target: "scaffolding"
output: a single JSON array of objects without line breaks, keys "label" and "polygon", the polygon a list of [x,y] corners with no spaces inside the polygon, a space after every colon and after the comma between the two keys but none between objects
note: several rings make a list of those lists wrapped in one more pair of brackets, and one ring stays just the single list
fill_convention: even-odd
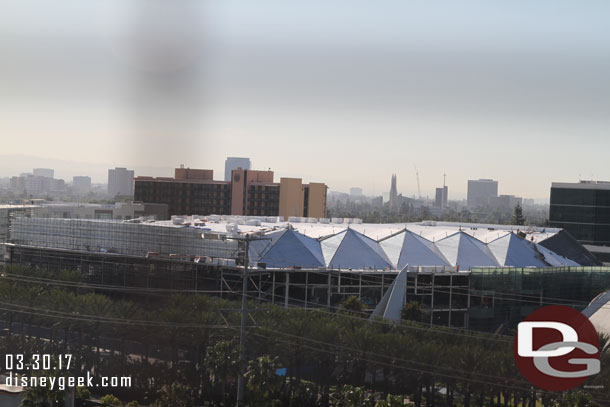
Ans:
[{"label": "scaffolding", "polygon": [[27,246],[97,253],[109,253],[143,257],[160,256],[205,257],[217,259],[235,259],[238,247],[236,242],[222,239],[218,234],[209,233],[201,228],[188,226],[160,225],[141,223],[104,220],[76,219],[36,218],[19,217],[12,219],[10,226],[10,243]]},{"label": "scaffolding", "polygon": [[[13,218],[17,216],[26,216],[31,214],[32,209],[35,206],[29,205],[0,205],[0,243],[8,241],[9,237],[9,226]],[[0,245],[0,264],[4,262],[6,253],[4,246]]]}]

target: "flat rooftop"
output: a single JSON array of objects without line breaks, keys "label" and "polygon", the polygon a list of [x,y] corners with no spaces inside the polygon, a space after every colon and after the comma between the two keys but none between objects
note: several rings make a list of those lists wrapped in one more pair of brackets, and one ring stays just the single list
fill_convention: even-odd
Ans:
[{"label": "flat rooftop", "polygon": [[610,190],[610,181],[581,181],[577,183],[553,182],[551,187],[554,188],[577,189],[581,189],[588,190],[586,189],[603,190]]},{"label": "flat rooftop", "polygon": [[255,233],[261,234],[285,228],[289,225],[300,233],[312,238],[317,239],[336,234],[348,228],[355,230],[375,240],[381,240],[407,229],[431,241],[436,241],[460,231],[464,232],[483,242],[489,242],[510,233],[521,232],[526,233],[527,239],[536,242],[544,240],[559,232],[559,228],[522,226],[428,221],[408,223],[393,223],[389,224],[369,223],[362,223],[360,219],[329,219],[315,220],[311,218],[303,218],[286,221],[278,217],[270,217],[217,215],[201,216],[194,215],[190,216],[172,217],[172,220],[148,222],[153,225],[179,227],[186,226],[199,227],[205,230],[216,233],[229,233],[236,227],[235,231],[242,234]]}]

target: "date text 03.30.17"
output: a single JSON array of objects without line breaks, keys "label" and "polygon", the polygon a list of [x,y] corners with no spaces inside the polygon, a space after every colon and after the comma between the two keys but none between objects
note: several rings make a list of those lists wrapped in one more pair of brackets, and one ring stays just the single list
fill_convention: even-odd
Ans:
[{"label": "date text 03.30.17", "polygon": [[33,354],[29,355],[19,354],[6,354],[4,359],[4,369],[8,371],[17,370],[17,371],[30,370],[69,370],[72,362],[72,354],[60,354],[56,355],[44,354]]}]

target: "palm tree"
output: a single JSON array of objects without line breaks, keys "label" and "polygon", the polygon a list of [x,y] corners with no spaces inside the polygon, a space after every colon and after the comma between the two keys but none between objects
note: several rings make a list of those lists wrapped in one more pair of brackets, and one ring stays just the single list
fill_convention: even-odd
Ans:
[{"label": "palm tree", "polygon": [[301,379],[303,361],[309,359],[312,351],[304,345],[304,338],[306,338],[315,330],[318,319],[313,313],[307,310],[299,309],[292,309],[287,312],[286,311],[276,307],[276,309],[270,312],[268,316],[269,318],[266,322],[270,324],[274,330],[291,334],[290,345],[284,346],[283,345],[279,348],[287,361],[289,361],[288,366],[296,371],[296,383],[299,383]]},{"label": "palm tree", "polygon": [[377,340],[378,334],[377,329],[378,325],[364,324],[352,325],[354,324],[346,324],[340,332],[340,336],[341,342],[345,344],[354,351],[346,351],[345,358],[346,363],[352,366],[352,381],[355,383],[364,383],[367,367],[375,371],[375,366],[373,366],[366,360],[370,359],[370,353],[375,351],[377,344]]},{"label": "palm tree", "polygon": [[[86,294],[77,297],[80,301],[79,309],[82,309],[84,315],[90,315],[102,317],[111,315],[113,301],[105,296],[97,294]],[[97,319],[87,323],[90,334],[91,334],[89,347],[92,354],[94,345],[93,341],[95,338],[96,344],[95,371],[99,370],[101,345],[100,337],[102,332],[102,323]]]},{"label": "palm tree", "polygon": [[[140,320],[141,310],[134,302],[122,300],[113,303],[112,312],[115,317],[122,319],[126,321],[133,320]],[[124,356],[124,342],[128,339],[134,339],[138,337],[137,333],[138,329],[134,329],[133,325],[124,324],[126,325],[119,325],[117,329],[114,330],[114,334],[120,338],[119,353]]]}]

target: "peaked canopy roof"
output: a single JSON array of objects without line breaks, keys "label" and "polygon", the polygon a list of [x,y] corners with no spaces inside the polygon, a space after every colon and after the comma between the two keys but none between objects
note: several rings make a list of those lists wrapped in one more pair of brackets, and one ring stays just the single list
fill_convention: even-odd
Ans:
[{"label": "peaked canopy roof", "polygon": [[406,265],[427,266],[450,266],[450,264],[433,242],[426,239],[407,229],[379,242],[380,244],[392,262],[398,269],[403,269]]},{"label": "peaked canopy roof", "polygon": [[473,267],[498,266],[500,265],[486,244],[462,231],[459,231],[451,235],[436,242],[436,246],[452,266],[458,266],[465,271]]},{"label": "peaked canopy roof", "polygon": [[548,267],[550,264],[544,261],[544,257],[541,253],[537,251],[535,244],[524,239],[513,233],[509,233],[488,243],[487,246],[491,251],[501,266],[524,267]]},{"label": "peaked canopy roof", "polygon": [[457,267],[464,271],[476,267],[527,267],[578,266],[579,264],[546,248],[541,245],[522,238],[511,232],[505,234],[488,243],[484,242],[461,230],[434,242],[407,228],[378,242],[351,228],[345,229],[326,238],[316,239],[307,236],[291,228],[272,231],[265,236],[267,240],[252,241],[250,245],[250,261],[265,263],[268,268],[287,268],[292,267],[315,268],[324,267],[360,270],[371,269],[381,270],[388,269],[401,270],[407,267]]},{"label": "peaked canopy roof", "polygon": [[255,240],[250,242],[250,246],[249,255],[251,261],[259,261],[264,255],[268,251],[273,247],[273,244],[288,230],[285,228],[279,230],[268,233],[264,235],[265,240]]},{"label": "peaked canopy roof", "polygon": [[536,247],[539,252],[544,255],[546,262],[553,266],[579,266],[580,264],[566,257],[560,255],[549,249],[545,247],[540,244],[536,244]]},{"label": "peaked canopy roof", "polygon": [[348,228],[332,236],[321,241],[322,252],[327,266],[333,268],[347,268],[360,269],[373,268],[378,269],[393,268],[392,264],[378,242],[360,233]]},{"label": "peaked canopy roof", "polygon": [[[263,247],[262,254],[260,251],[256,261],[266,263],[268,267],[275,268],[291,267],[295,266],[304,267],[325,267],[324,260],[319,242],[315,239],[306,236],[290,229],[284,229],[266,236],[272,237],[271,244],[267,243],[264,247],[260,244],[253,249],[257,250]],[[251,250],[251,255],[255,260]],[[261,243],[266,241],[257,241]]]}]

